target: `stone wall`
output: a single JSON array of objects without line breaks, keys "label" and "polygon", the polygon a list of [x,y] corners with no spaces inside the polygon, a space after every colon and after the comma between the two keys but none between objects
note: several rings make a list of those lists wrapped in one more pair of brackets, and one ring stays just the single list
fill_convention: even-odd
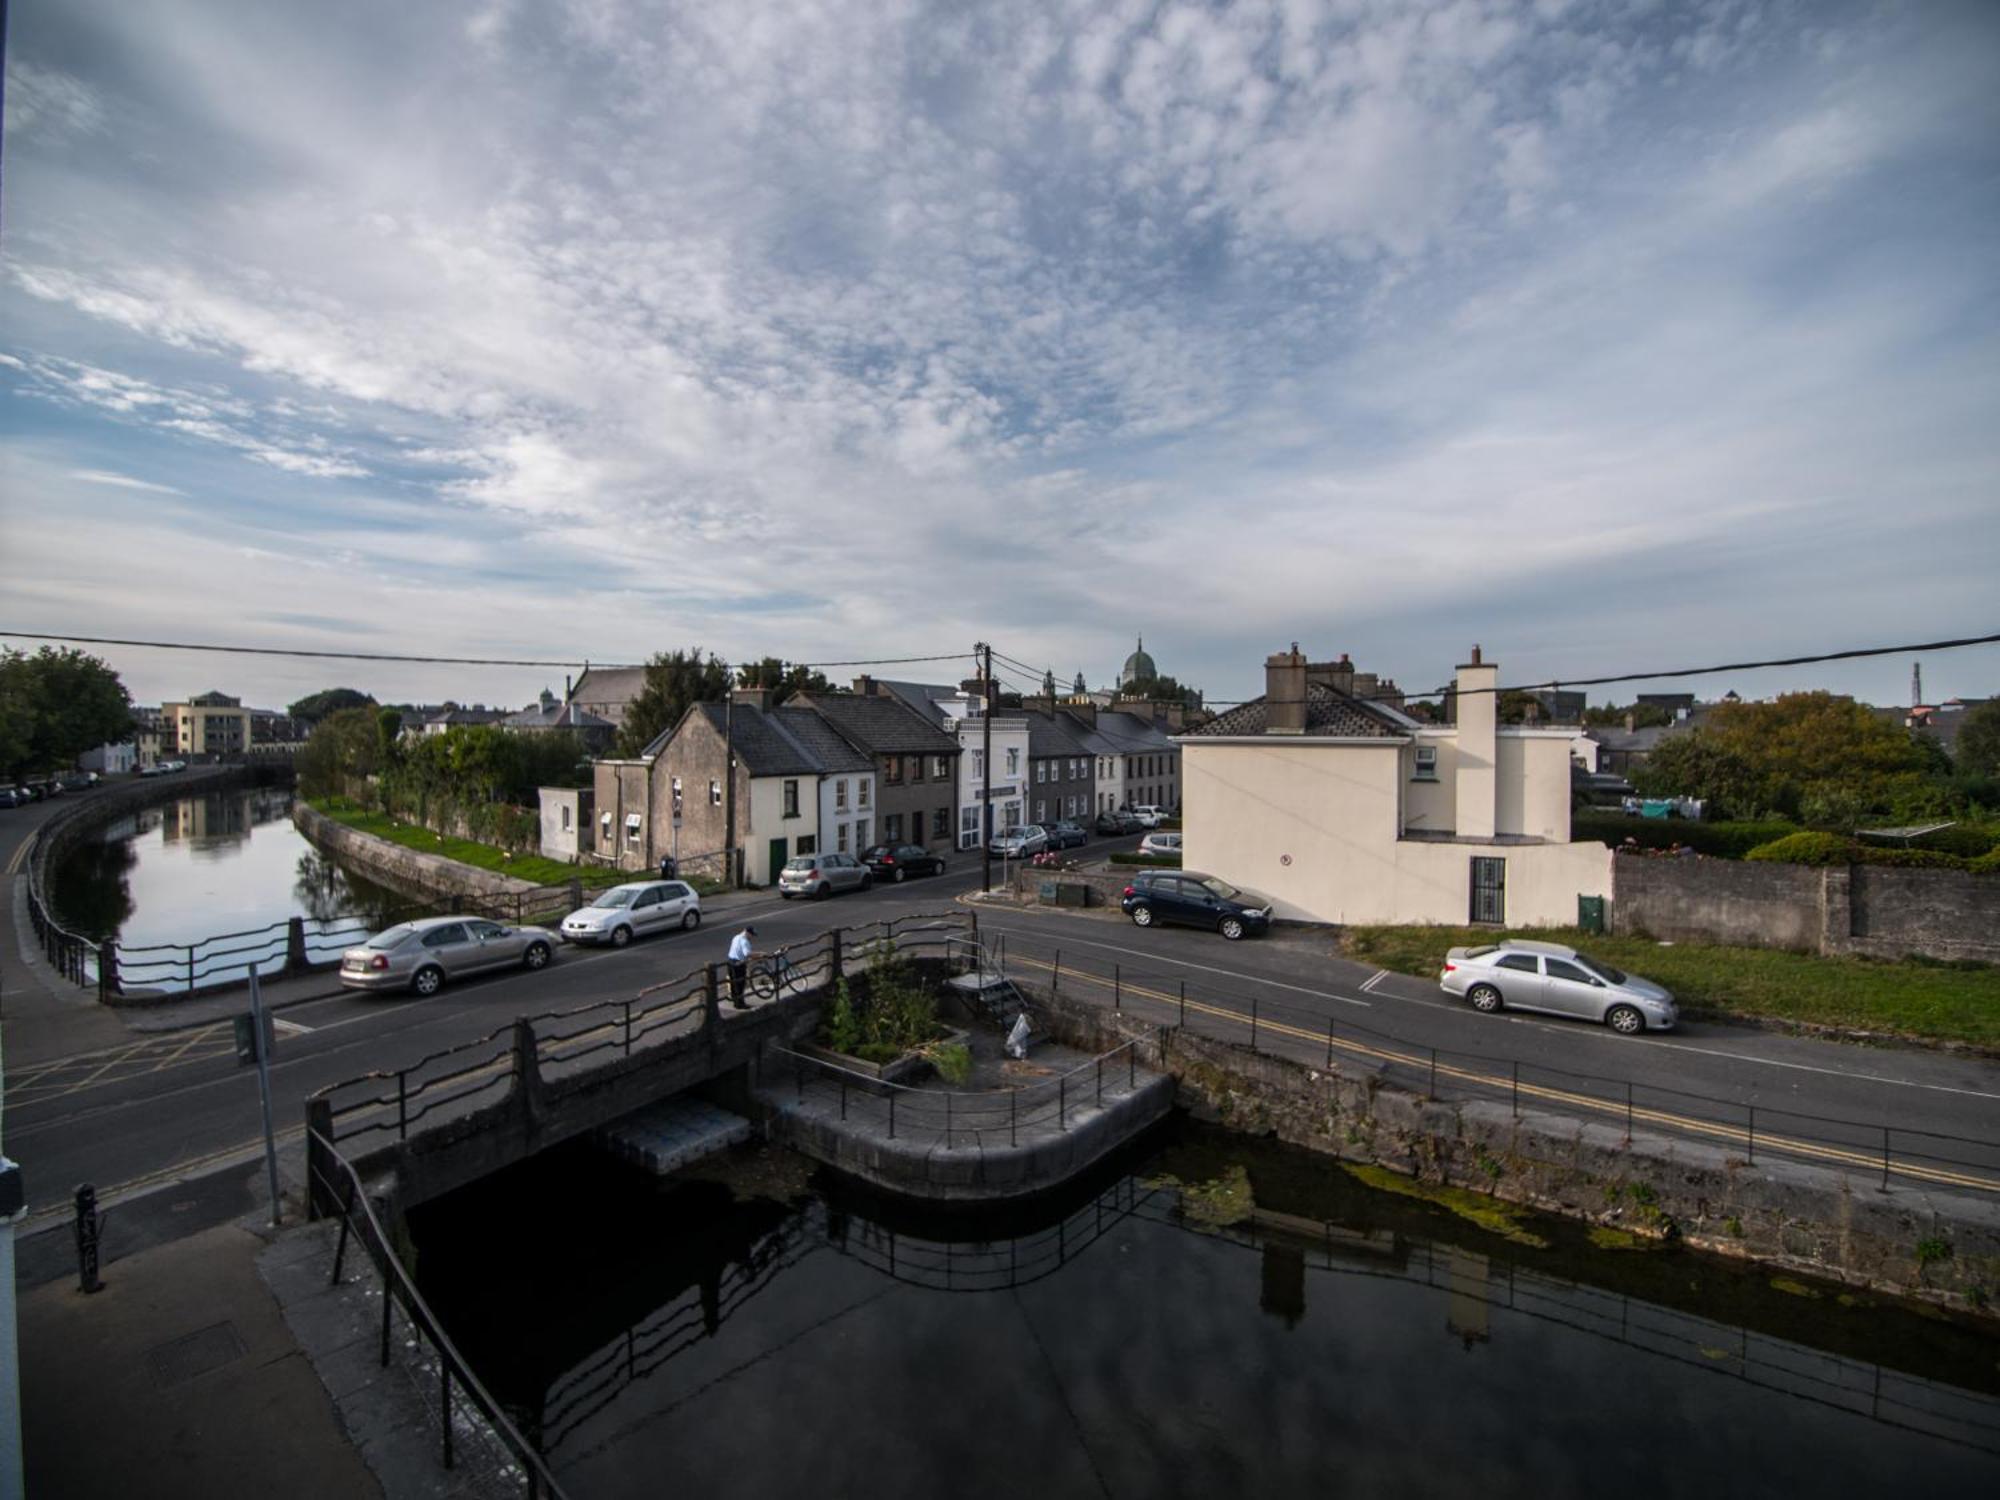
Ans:
[{"label": "stone wall", "polygon": [[1822,868],[1761,862],[1620,855],[1615,862],[1610,924],[1613,931],[1676,941],[1728,943],[1831,955],[1852,954],[1893,960],[1915,955],[1942,960],[1971,959],[2000,963],[2000,879],[1963,872],[1863,865]]},{"label": "stone wall", "polygon": [[[1934,1191],[1899,1180],[1882,1190],[1879,1175],[1861,1166],[1840,1170],[1768,1157],[1749,1162],[1734,1145],[1710,1145],[1638,1131],[1628,1139],[1620,1125],[1526,1109],[1516,1117],[1506,1101],[1442,1102],[1387,1085],[1376,1071],[1345,1058],[1330,1070],[1175,1031],[1170,1029],[1159,1062],[1178,1082],[1180,1102],[1228,1128],[1282,1140],[1334,1158],[1387,1167],[1426,1183],[1488,1193],[1508,1201],[1836,1280],[1979,1311],[2000,1287],[2000,1202],[1989,1196]],[[1058,1038],[1071,1045],[1104,1046],[1120,1023],[1102,1010],[1036,992]]]},{"label": "stone wall", "polygon": [[313,844],[332,853],[374,881],[412,899],[427,900],[457,896],[483,897],[513,896],[543,889],[534,882],[480,869],[393,843],[350,827],[324,815],[300,800],[293,803],[292,818],[301,833]]}]

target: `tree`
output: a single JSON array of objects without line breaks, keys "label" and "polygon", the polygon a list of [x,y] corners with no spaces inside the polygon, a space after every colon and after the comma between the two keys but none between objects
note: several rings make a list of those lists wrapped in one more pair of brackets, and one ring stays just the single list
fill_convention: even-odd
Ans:
[{"label": "tree", "polygon": [[1590,727],[1623,728],[1629,716],[1634,729],[1663,726],[1672,722],[1672,715],[1661,705],[1636,702],[1629,706],[1610,704],[1586,708],[1583,715],[1583,722]]},{"label": "tree", "polygon": [[1149,679],[1137,680],[1122,689],[1121,697],[1141,698],[1157,702],[1180,702],[1189,708],[1200,707],[1203,694],[1199,688],[1185,687],[1171,676],[1157,676]]},{"label": "tree", "polygon": [[819,671],[797,664],[788,665],[776,657],[765,657],[761,661],[739,668],[737,675],[740,686],[775,689],[775,701],[781,702],[798,692],[830,692],[836,689]]},{"label": "tree", "polygon": [[355,795],[362,789],[357,784],[381,770],[382,741],[377,713],[369,707],[355,707],[335,712],[318,724],[297,757],[296,769],[302,788],[308,796]]},{"label": "tree", "polygon": [[1634,787],[1642,795],[1660,797],[1683,796],[1704,800],[1709,817],[1752,818],[1777,807],[1770,781],[1754,766],[1697,730],[1663,739],[1640,768],[1631,773]]},{"label": "tree", "polygon": [[1993,698],[1967,711],[1959,730],[1955,747],[1955,767],[1961,774],[1984,778],[2000,778],[2000,698]]},{"label": "tree", "polygon": [[616,754],[626,758],[636,757],[662,732],[674,726],[693,703],[722,700],[730,690],[730,672],[724,662],[697,649],[656,654],[647,664],[645,682],[640,694],[628,706],[626,719],[617,741]]},{"label": "tree", "polygon": [[319,691],[301,698],[289,705],[287,711],[292,717],[316,722],[340,710],[372,705],[375,701],[371,696],[356,689],[339,687]]},{"label": "tree", "polygon": [[44,646],[31,657],[10,649],[0,652],[0,763],[11,777],[27,771],[67,768],[87,749],[128,739],[132,732],[131,697],[116,673],[102,661],[79,650]]}]

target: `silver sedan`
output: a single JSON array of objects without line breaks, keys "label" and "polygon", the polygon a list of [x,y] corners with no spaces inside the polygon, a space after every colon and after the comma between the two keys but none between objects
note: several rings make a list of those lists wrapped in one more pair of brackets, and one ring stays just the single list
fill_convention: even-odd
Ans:
[{"label": "silver sedan", "polygon": [[1598,1021],[1623,1035],[1635,1035],[1648,1030],[1671,1030],[1678,1020],[1674,997],[1665,988],[1561,945],[1508,938],[1493,946],[1450,948],[1439,977],[1445,992],[1464,997],[1475,1010],[1490,1013],[1506,1008]]},{"label": "silver sedan", "polygon": [[408,988],[420,996],[433,996],[446,980],[488,969],[517,965],[536,971],[548,965],[554,948],[550,933],[535,927],[512,927],[480,918],[447,916],[422,919],[393,926],[343,954],[338,978],[343,987],[371,990]]}]

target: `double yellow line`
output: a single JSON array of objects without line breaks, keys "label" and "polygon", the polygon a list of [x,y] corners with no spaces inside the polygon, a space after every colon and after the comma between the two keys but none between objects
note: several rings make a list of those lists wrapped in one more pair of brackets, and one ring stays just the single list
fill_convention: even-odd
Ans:
[{"label": "double yellow line", "polygon": [[[1512,1074],[1502,1075],[1433,1060],[1430,1056],[1398,1051],[1258,1017],[1255,1030],[1296,1038],[1346,1055],[1434,1070],[1434,1075],[1604,1115],[1622,1117],[1729,1143],[1745,1141],[1745,1131],[1738,1127],[1647,1107],[1636,1108],[1563,1089],[1518,1081]],[[1121,997],[1133,997],[1174,1009],[1197,1013],[1249,1027],[1253,1017],[1243,1012],[1194,1000],[1072,968],[1062,977],[1117,990]],[[1884,1167],[1884,1155],[1785,1136],[1758,1133],[1755,1147],[1880,1174]],[[1887,1162],[1891,1173],[1937,1185],[2000,1192],[2000,1179],[1891,1158]],[[1052,972],[1054,964],[1029,957],[1010,955],[1010,963]]]}]

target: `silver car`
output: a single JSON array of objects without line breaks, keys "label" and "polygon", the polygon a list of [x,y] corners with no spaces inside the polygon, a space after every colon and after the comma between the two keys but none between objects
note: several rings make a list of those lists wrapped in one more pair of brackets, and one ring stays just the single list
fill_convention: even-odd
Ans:
[{"label": "silver car", "polygon": [[517,964],[530,970],[541,970],[552,958],[554,943],[548,931],[532,927],[512,927],[481,918],[442,915],[392,926],[342,955],[339,978],[343,987],[371,990],[409,988],[420,996],[434,995],[445,981],[478,971]]},{"label": "silver car", "polygon": [[1450,948],[1439,979],[1446,993],[1463,996],[1474,1009],[1488,1013],[1508,1008],[1598,1021],[1625,1035],[1673,1028],[1677,1021],[1676,1003],[1668,990],[1562,945],[1506,938],[1494,946]]},{"label": "silver car", "polygon": [[990,845],[990,852],[1005,859],[1025,859],[1048,850],[1051,846],[1047,833],[1039,825],[1027,824],[1007,829],[994,836]]},{"label": "silver car", "polygon": [[790,899],[795,896],[828,897],[838,890],[856,889],[867,890],[872,884],[872,874],[867,866],[851,855],[832,853],[797,856],[787,861],[779,875],[778,890],[781,898]]},{"label": "silver car", "polygon": [[625,947],[635,937],[666,930],[695,929],[701,922],[700,896],[682,881],[648,881],[617,885],[597,895],[589,905],[564,917],[559,929],[564,940],[580,944],[608,943],[615,947]]}]

